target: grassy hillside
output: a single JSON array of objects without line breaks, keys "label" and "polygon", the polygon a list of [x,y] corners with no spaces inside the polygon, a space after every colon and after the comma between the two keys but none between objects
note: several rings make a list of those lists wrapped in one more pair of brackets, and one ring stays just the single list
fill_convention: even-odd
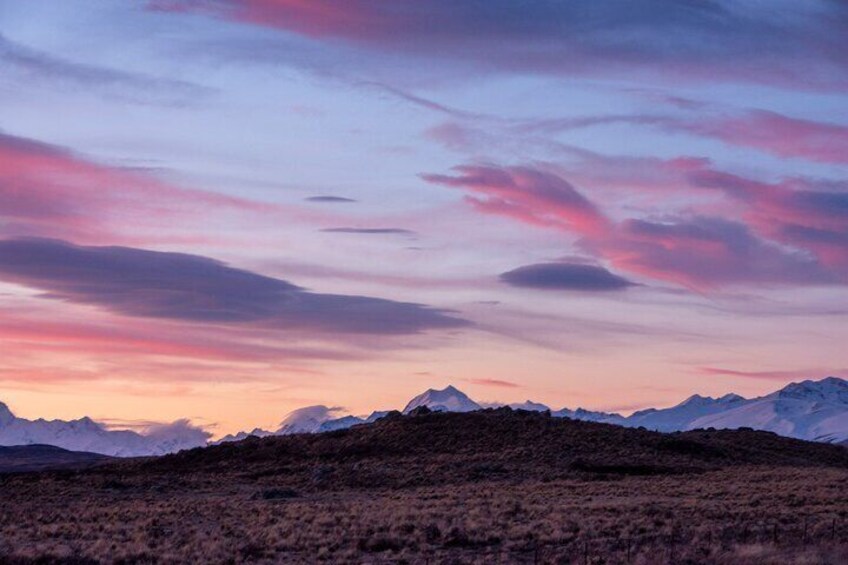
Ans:
[{"label": "grassy hillside", "polygon": [[122,461],[83,471],[1,476],[0,489],[7,502],[0,511],[0,555],[13,562],[58,558],[97,562],[480,563],[730,563],[845,562],[848,558],[848,451],[838,446],[809,443],[752,431],[696,431],[669,435],[506,410],[493,410],[462,414],[430,414],[391,417],[372,425],[332,433],[248,440],[154,459]]}]

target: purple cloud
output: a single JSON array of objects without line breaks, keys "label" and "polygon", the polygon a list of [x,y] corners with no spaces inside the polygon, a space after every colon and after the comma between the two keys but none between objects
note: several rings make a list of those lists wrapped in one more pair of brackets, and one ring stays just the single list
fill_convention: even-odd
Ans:
[{"label": "purple cloud", "polygon": [[351,0],[341,3],[331,0],[150,0],[151,9],[174,12],[196,11],[242,22],[274,28],[336,45],[345,42],[350,49],[437,60],[456,66],[470,67],[481,72],[512,72],[550,74],[610,75],[627,78],[637,76],[650,80],[701,81],[734,80],[784,85],[804,89],[844,89],[848,87],[848,63],[843,53],[848,9],[845,3],[825,0],[781,4],[780,10],[768,5],[741,5],[719,0],[599,0],[592,2],[550,2],[518,3],[511,0],[494,0],[457,3],[449,0],[416,1]]},{"label": "purple cloud", "polygon": [[416,235],[416,232],[407,229],[397,228],[365,228],[343,227],[339,227],[337,228],[326,228],[321,230],[322,232],[329,233],[355,234],[374,235]]},{"label": "purple cloud", "polygon": [[[840,244],[846,217],[842,193],[791,189],[787,186],[765,184],[707,169],[702,162],[677,163],[688,173],[694,187],[719,189],[745,204],[742,219],[730,219],[698,214],[668,215],[661,220],[634,218],[613,221],[575,186],[555,174],[529,167],[460,166],[458,175],[422,175],[425,180],[463,190],[470,194],[466,198],[479,212],[504,216],[532,225],[555,229],[578,236],[577,244],[584,250],[608,262],[619,270],[702,290],[737,284],[762,283],[797,285],[846,284],[846,253]],[[787,230],[793,218],[804,221],[801,225],[835,226],[825,233]]]},{"label": "purple cloud", "polygon": [[606,291],[620,290],[636,285],[632,282],[615,274],[600,266],[585,264],[558,262],[526,265],[504,273],[499,276],[501,281],[513,286],[549,290]]},{"label": "purple cloud", "polygon": [[324,203],[353,203],[357,202],[357,200],[349,198],[331,195],[323,195],[319,196],[314,196],[304,199],[309,202]]},{"label": "purple cloud", "polygon": [[470,324],[446,311],[422,305],[361,296],[322,294],[309,292],[286,281],[231,267],[218,261],[197,255],[159,252],[125,247],[84,247],[57,240],[35,239],[0,239],[0,279],[45,291],[45,297],[72,302],[95,305],[126,316],[224,324],[245,324],[273,329],[297,329],[324,333],[409,334],[432,329],[460,328]]},{"label": "purple cloud", "polygon": [[16,71],[29,78],[36,78],[66,87],[70,85],[88,90],[95,87],[140,103],[160,102],[166,104],[183,104],[194,101],[213,92],[210,88],[181,80],[163,78],[134,73],[76,62],[27,47],[0,34],[0,59],[8,71]]}]

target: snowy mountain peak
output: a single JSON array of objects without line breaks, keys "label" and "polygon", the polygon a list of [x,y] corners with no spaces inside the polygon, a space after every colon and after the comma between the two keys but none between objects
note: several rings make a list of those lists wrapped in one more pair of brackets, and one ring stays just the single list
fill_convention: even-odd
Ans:
[{"label": "snowy mountain peak", "polygon": [[333,408],[322,405],[315,405],[297,409],[289,413],[280,424],[279,429],[274,433],[281,435],[300,433],[314,433],[327,421],[333,419],[334,414],[340,408]]},{"label": "snowy mountain peak", "polygon": [[723,403],[730,403],[742,401],[746,399],[740,395],[733,393],[729,393],[725,395],[718,398],[717,401]]},{"label": "snowy mountain peak", "polygon": [[705,397],[698,394],[694,394],[682,402],[678,406],[697,406],[714,403],[716,401],[710,397]]},{"label": "snowy mountain peak", "polygon": [[6,426],[12,423],[16,418],[5,403],[0,402],[0,427]]},{"label": "snowy mountain peak", "polygon": [[703,396],[696,394],[691,396],[677,406],[681,407],[691,407],[708,406],[714,404],[727,404],[745,400],[742,396],[732,393],[730,393],[720,397],[716,398],[708,396]]},{"label": "snowy mountain peak", "polygon": [[781,398],[791,398],[831,403],[848,405],[848,381],[835,377],[828,377],[818,381],[808,380],[790,384],[773,394]]},{"label": "snowy mountain peak", "polygon": [[527,399],[524,403],[513,403],[508,405],[511,409],[517,410],[536,411],[541,412],[550,411],[550,407],[544,404],[535,402]]},{"label": "snowy mountain peak", "polygon": [[412,399],[406,406],[402,412],[405,414],[418,407],[425,406],[434,411],[464,412],[472,411],[481,409],[481,406],[472,400],[464,393],[451,385],[442,390],[430,389]]},{"label": "snowy mountain peak", "polygon": [[0,403],[0,446],[32,445],[37,444],[49,445],[73,451],[82,451],[114,456],[143,456],[158,455],[206,445],[209,433],[192,425],[186,420],[151,426],[142,433],[126,430],[112,430],[88,417],[68,421],[39,419],[33,420],[15,417],[5,404]]}]

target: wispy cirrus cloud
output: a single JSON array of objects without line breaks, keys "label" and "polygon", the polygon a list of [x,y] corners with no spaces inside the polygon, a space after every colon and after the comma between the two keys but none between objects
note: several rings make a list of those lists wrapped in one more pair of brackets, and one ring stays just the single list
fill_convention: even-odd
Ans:
[{"label": "wispy cirrus cloud", "polygon": [[609,223],[597,207],[565,180],[560,177],[532,167],[514,167],[504,168],[493,166],[461,165],[454,168],[456,175],[426,174],[420,176],[429,182],[465,189],[470,193],[466,200],[480,211],[516,218],[527,223],[570,230],[580,234],[603,233],[609,229]]},{"label": "wispy cirrus cloud", "polygon": [[23,234],[84,240],[137,240],[145,234],[154,239],[181,227],[208,221],[211,213],[228,222],[239,217],[270,222],[272,218],[285,215],[286,210],[281,206],[194,188],[186,188],[164,180],[146,171],[99,163],[67,148],[0,132],[0,235]]},{"label": "wispy cirrus cloud", "polygon": [[466,382],[476,385],[503,388],[520,388],[520,385],[511,381],[489,378],[470,378],[465,380]]},{"label": "wispy cirrus cloud", "polygon": [[746,371],[714,367],[698,367],[697,372],[704,375],[740,377],[754,379],[785,381],[795,379],[799,380],[814,379],[819,379],[827,376],[848,375],[848,369],[831,369],[815,368],[796,370],[754,371]]},{"label": "wispy cirrus cloud", "polygon": [[567,131],[607,125],[625,125],[657,129],[667,133],[686,133],[701,137],[717,139],[729,145],[754,149],[784,158],[799,158],[815,162],[843,164],[848,162],[848,126],[835,122],[824,122],[789,116],[777,112],[759,109],[736,111],[698,108],[692,115],[648,114],[615,114],[574,117],[518,120],[509,127],[510,131],[521,134],[551,135]]},{"label": "wispy cirrus cloud", "polygon": [[673,2],[658,0],[605,0],[591,3],[547,2],[526,5],[504,0],[458,4],[444,0],[424,3],[408,0],[387,3],[379,0],[353,0],[340,4],[331,0],[152,0],[147,5],[152,9],[179,13],[200,12],[239,22],[275,28],[348,49],[376,52],[391,51],[402,56],[439,60],[449,64],[470,67],[479,72],[508,72],[640,78],[644,80],[735,81],[777,84],[793,88],[845,89],[848,85],[848,69],[839,39],[845,34],[847,8],[841,3],[822,0],[805,3],[782,3],[779,10],[771,6],[745,5],[718,0]]},{"label": "wispy cirrus cloud", "polygon": [[183,80],[156,77],[72,61],[65,58],[27,47],[0,34],[0,60],[5,63],[0,69],[0,73],[10,79],[16,76],[25,77],[27,81],[40,80],[53,86],[58,85],[88,90],[96,88],[107,94],[118,96],[127,100],[146,104],[155,103],[170,105],[182,105],[195,102],[214,93],[213,89]]},{"label": "wispy cirrus cloud", "polygon": [[708,117],[675,124],[671,122],[666,123],[666,128],[685,130],[695,134],[718,139],[732,145],[754,148],[781,157],[796,157],[824,163],[848,164],[848,126],[837,123],[830,123],[787,116],[776,112],[763,110],[752,110],[736,115]]}]

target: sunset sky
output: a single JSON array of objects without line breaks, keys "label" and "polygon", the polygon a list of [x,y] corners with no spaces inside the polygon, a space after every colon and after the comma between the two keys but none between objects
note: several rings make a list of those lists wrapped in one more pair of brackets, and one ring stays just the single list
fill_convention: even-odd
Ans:
[{"label": "sunset sky", "polygon": [[426,388],[453,384],[479,401],[540,401],[552,406],[623,411],[673,404],[693,393],[758,395],[800,378],[848,377],[848,6],[842,0],[610,0],[579,2],[496,0],[257,0],[41,1],[0,0],[0,396],[20,417],[75,418],[86,415],[120,426],[188,417],[216,434],[275,425],[292,408],[321,403],[356,414],[397,407]]}]

